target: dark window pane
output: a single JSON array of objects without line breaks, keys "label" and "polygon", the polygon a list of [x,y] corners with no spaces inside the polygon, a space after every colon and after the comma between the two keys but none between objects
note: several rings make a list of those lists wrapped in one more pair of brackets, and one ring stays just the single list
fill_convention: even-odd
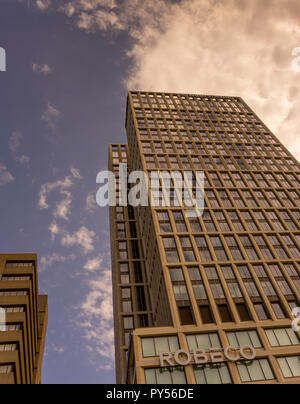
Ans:
[{"label": "dark window pane", "polygon": [[179,313],[182,325],[194,325],[194,321],[192,312],[190,307],[179,307]]},{"label": "dark window pane", "polygon": [[231,314],[227,305],[219,305],[218,307],[222,322],[232,322],[233,320]]}]

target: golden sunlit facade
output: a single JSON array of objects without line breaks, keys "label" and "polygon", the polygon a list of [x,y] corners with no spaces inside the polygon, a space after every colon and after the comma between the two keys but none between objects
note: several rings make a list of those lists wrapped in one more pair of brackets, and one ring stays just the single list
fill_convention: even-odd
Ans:
[{"label": "golden sunlit facade", "polygon": [[[33,254],[0,254],[0,309],[2,312],[0,324],[0,384],[42,384],[42,365],[46,335],[48,318],[48,297],[43,295],[38,295],[37,262],[37,257]],[[5,321],[3,321],[3,312],[5,317]]]},{"label": "golden sunlit facade", "polygon": [[110,146],[110,162],[115,158],[115,172],[118,162],[112,148],[125,148],[129,172],[140,170],[150,176],[152,171],[204,173],[205,189],[205,208],[202,217],[190,216],[188,207],[178,206],[178,189],[176,181],[172,182],[171,193],[166,196],[162,177],[157,185],[156,195],[150,206],[110,208],[126,215],[129,209],[135,221],[143,264],[143,284],[150,299],[146,301],[149,325],[138,324],[136,311],[121,311],[123,288],[134,288],[133,278],[128,278],[129,285],[124,285],[120,276],[120,263],[128,261],[125,254],[120,257],[119,252],[126,250],[130,260],[131,246],[126,234],[119,238],[116,229],[125,222],[118,216],[111,217],[113,283],[114,287],[114,312],[119,321],[116,330],[116,352],[120,347],[118,338],[124,334],[124,318],[130,319],[133,331],[132,338],[123,345],[123,354],[127,353],[127,366],[117,361],[118,382],[145,384],[177,383],[203,384],[282,383],[300,383],[300,334],[292,329],[295,312],[300,305],[300,190],[300,165],[241,98],[194,95],[130,92],[128,98],[126,123],[128,146]]}]

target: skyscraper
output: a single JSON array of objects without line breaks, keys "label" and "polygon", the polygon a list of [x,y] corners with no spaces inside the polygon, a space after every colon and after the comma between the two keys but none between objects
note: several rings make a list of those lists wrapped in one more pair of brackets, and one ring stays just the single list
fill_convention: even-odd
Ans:
[{"label": "skyscraper", "polygon": [[0,254],[0,384],[41,384],[42,380],[42,365],[48,318],[48,301],[47,296],[38,295],[37,262],[37,257],[33,254]]},{"label": "skyscraper", "polygon": [[[300,313],[300,235],[300,167],[298,162],[278,140],[241,98],[194,95],[130,92],[128,96],[126,123],[128,145],[111,145],[110,150],[110,169],[118,175],[120,161],[128,163],[128,172],[143,171],[150,177],[153,171],[168,172],[172,178],[170,192],[166,194],[164,178],[160,177],[149,200],[149,206],[120,206],[120,191],[117,192],[117,207],[111,207],[112,268],[113,276],[117,381],[128,383],[196,383],[200,384],[283,383],[300,383],[300,341],[296,318]],[[202,215],[190,215],[191,209],[181,203],[180,188],[172,176],[173,172],[192,173],[194,180],[198,172],[204,172],[204,211]],[[189,191],[194,194],[196,181],[192,180]]]}]

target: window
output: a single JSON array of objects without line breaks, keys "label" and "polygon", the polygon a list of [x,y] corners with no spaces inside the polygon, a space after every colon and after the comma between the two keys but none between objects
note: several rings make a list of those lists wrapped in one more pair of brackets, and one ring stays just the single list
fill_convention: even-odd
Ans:
[{"label": "window", "polygon": [[132,313],[132,305],[131,301],[123,301],[122,305],[123,311],[123,313]]},{"label": "window", "polygon": [[169,237],[171,238],[164,238],[163,241],[165,249],[166,257],[167,261],[170,262],[179,262],[179,258],[175,240],[173,237]]},{"label": "window", "polygon": [[199,306],[199,309],[203,325],[204,324],[211,324],[215,322],[213,316],[211,309],[209,305],[203,305]]},{"label": "window", "polygon": [[178,308],[181,322],[182,325],[192,325],[194,324],[194,320],[192,312],[190,306],[184,306]]},{"label": "window", "polygon": [[142,312],[147,310],[146,299],[144,286],[137,286],[136,289],[137,307],[137,311],[138,311]]},{"label": "window", "polygon": [[128,259],[127,244],[126,242],[120,242],[118,243],[119,259],[124,260]]},{"label": "window", "polygon": [[244,258],[238,245],[234,237],[235,236],[225,236],[225,239],[229,249],[234,261],[239,261],[244,260]]},{"label": "window", "polygon": [[165,337],[146,338],[142,338],[142,342],[143,356],[146,357],[155,357],[160,355],[160,353],[167,352],[173,352],[173,353],[179,350],[180,349],[179,345],[178,338],[177,336],[163,336]]},{"label": "window", "polygon": [[246,223],[249,230],[252,231],[257,231],[259,230],[253,218],[251,213],[249,212],[241,212],[241,214]]},{"label": "window", "polygon": [[262,359],[258,360],[254,360],[250,365],[246,363],[241,363],[237,365],[238,367],[239,374],[242,382],[252,382],[268,380],[272,380],[274,379],[274,375],[268,360],[266,359]]},{"label": "window", "polygon": [[222,348],[221,343],[219,337],[217,333],[212,333],[210,334],[206,334],[188,335],[187,338],[188,345],[190,350],[201,349],[209,350],[211,348]]},{"label": "window", "polygon": [[260,250],[263,256],[266,260],[270,260],[274,259],[273,255],[263,237],[264,236],[254,236],[254,239]]},{"label": "window", "polygon": [[245,331],[243,332],[228,332],[227,334],[228,340],[230,345],[234,347],[241,347],[247,345],[247,346],[251,346],[255,348],[261,348],[263,347],[258,334],[256,331]]},{"label": "window", "polygon": [[220,304],[222,305],[218,305],[219,312],[221,319],[221,321],[225,323],[230,322],[234,321],[233,320],[232,316],[227,304]]},{"label": "window", "polygon": [[295,357],[290,357],[278,358],[277,361],[280,367],[284,377],[287,378],[300,377],[300,357],[298,356],[293,356]]},{"label": "window", "polygon": [[234,228],[236,232],[241,232],[245,231],[245,229],[239,217],[237,212],[231,211],[233,212],[228,212],[228,214],[232,222]]},{"label": "window", "polygon": [[202,217],[206,228],[207,230],[207,232],[217,232],[217,229],[215,225],[212,217],[210,212],[209,211],[205,211]]},{"label": "window", "polygon": [[212,257],[208,246],[206,241],[205,237],[201,236],[203,237],[196,237],[195,239],[197,246],[201,259],[205,262],[210,262],[212,261]]},{"label": "window", "polygon": [[180,212],[173,212],[174,219],[176,226],[177,232],[179,233],[183,233],[187,232],[187,228],[185,222],[183,214]]},{"label": "window", "polygon": [[236,305],[237,309],[240,319],[241,323],[242,322],[252,321],[252,319],[249,313],[247,305],[244,303],[239,303],[237,304]]},{"label": "window", "polygon": [[268,315],[266,310],[263,304],[261,303],[257,303],[259,304],[254,304],[254,307],[258,317],[260,321],[264,321],[269,319],[269,315]]},{"label": "window", "polygon": [[277,254],[280,259],[287,259],[289,258],[287,254],[277,236],[268,236],[269,240]]},{"label": "window", "polygon": [[289,249],[292,254],[292,256],[296,258],[300,258],[300,251],[296,244],[291,237],[292,236],[285,235],[287,236],[282,236],[283,240]]},{"label": "window", "polygon": [[271,346],[274,347],[289,346],[298,345],[300,344],[300,340],[298,336],[293,330],[292,328],[281,328],[279,329],[271,329],[265,330],[268,339]]},{"label": "window", "polygon": [[170,221],[168,212],[157,212],[158,219],[159,221],[160,229],[162,233],[171,233],[172,231],[172,229]]},{"label": "window", "polygon": [[202,385],[211,385],[226,384],[224,385],[232,384],[232,381],[227,364],[223,362],[223,364],[216,366],[209,365],[203,366],[194,366],[194,372],[197,384]]},{"label": "window", "polygon": [[145,369],[145,372],[146,384],[186,384],[186,378],[185,374],[184,369],[183,367],[166,368],[168,367],[164,368]]},{"label": "window", "polygon": [[182,268],[169,268],[169,270],[172,282],[180,282],[184,281],[184,277],[183,273]]},{"label": "window", "polygon": [[272,304],[272,307],[274,311],[277,318],[278,319],[283,319],[287,318],[287,317],[282,308],[281,303],[277,302],[270,303]]},{"label": "window", "polygon": [[230,232],[231,230],[231,229],[223,212],[215,212],[216,218],[222,232]]},{"label": "window", "polygon": [[259,258],[253,246],[251,239],[247,236],[240,236],[241,243],[242,243],[248,256],[249,260],[259,260]]},{"label": "window", "polygon": [[23,262],[7,261],[6,264],[7,269],[9,267],[34,267],[34,262],[25,262],[27,261]]},{"label": "window", "polygon": [[224,207],[233,207],[233,205],[229,196],[228,195],[227,191],[219,191],[220,198],[222,199],[222,204],[223,202]]},{"label": "window", "polygon": [[6,364],[1,364],[0,367],[0,374],[6,374],[13,373],[14,371],[14,365],[10,364],[4,365]]},{"label": "window", "polygon": [[228,261],[228,257],[224,248],[223,243],[220,237],[211,237],[211,242],[215,251],[216,256],[218,261]]},{"label": "window", "polygon": [[187,289],[185,285],[173,285],[173,288],[175,296],[176,301],[188,301],[189,299],[189,297]]},{"label": "window", "polygon": [[189,237],[182,237],[181,236],[180,241],[184,256],[186,262],[195,262],[196,260],[193,248]]},{"label": "window", "polygon": [[10,275],[6,276],[2,276],[2,281],[31,281],[31,276],[17,276]]},{"label": "window", "polygon": [[18,344],[16,343],[10,343],[8,344],[0,344],[0,353],[3,352],[9,352],[16,351],[18,348]]}]

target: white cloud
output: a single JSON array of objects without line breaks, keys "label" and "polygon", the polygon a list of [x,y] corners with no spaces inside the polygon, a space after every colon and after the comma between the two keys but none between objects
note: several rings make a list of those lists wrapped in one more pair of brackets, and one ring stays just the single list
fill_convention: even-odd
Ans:
[{"label": "white cloud", "polygon": [[143,29],[137,29],[135,44],[128,54],[133,58],[134,65],[125,85],[130,89],[144,89],[157,91],[229,95],[242,96],[261,118],[299,160],[300,156],[299,118],[300,96],[299,76],[293,73],[291,51],[297,44],[300,32],[299,22],[295,16],[300,14],[300,2],[295,0],[283,1],[270,0],[269,2],[236,0],[215,1],[211,0],[189,0],[173,6],[159,17],[157,28],[151,22]]},{"label": "white cloud", "polygon": [[61,240],[61,244],[68,247],[77,246],[81,248],[83,254],[87,254],[94,251],[94,244],[96,237],[96,233],[93,231],[88,230],[85,226],[82,226],[79,230],[71,234],[67,232],[62,236]]},{"label": "white cloud", "polygon": [[33,62],[32,67],[33,72],[45,75],[45,76],[50,74],[54,71],[53,70],[49,65],[45,64],[38,64],[34,63]]},{"label": "white cloud", "polygon": [[103,257],[101,256],[99,256],[88,260],[84,266],[84,269],[88,271],[89,272],[94,272],[100,269],[103,262]]},{"label": "white cloud", "polygon": [[[56,219],[62,219],[68,222],[71,212],[71,206],[73,198],[70,189],[74,184],[72,180],[71,176],[66,176],[64,180],[60,180],[50,183],[43,184],[40,191],[38,205],[40,210],[45,210],[49,209],[49,206],[47,200],[49,194],[56,190],[63,196],[63,199],[56,203],[55,208],[53,212],[53,217]],[[78,180],[82,179],[79,170],[73,167],[71,167],[70,171],[74,179]]]},{"label": "white cloud", "polygon": [[72,174],[75,179],[79,179],[79,180],[83,179],[83,178],[80,173],[79,170],[74,167],[70,167],[72,168],[70,170]]},{"label": "white cloud", "polygon": [[14,159],[14,160],[23,165],[25,164],[29,164],[30,160],[29,156],[22,154],[21,156],[18,152],[19,148],[20,148],[23,136],[22,133],[18,132],[13,132],[10,137],[9,142],[9,147]]},{"label": "white cloud", "polygon": [[50,224],[49,229],[49,230],[51,234],[51,238],[53,241],[56,237],[56,236],[60,235],[62,231],[59,226],[56,222],[54,222]]},{"label": "white cloud", "polygon": [[48,126],[54,129],[57,122],[61,115],[61,111],[56,107],[50,103],[48,101],[46,108],[46,109],[42,116],[42,120],[46,122]]},{"label": "white cloud", "polygon": [[[89,290],[85,298],[80,307],[78,307],[79,314],[76,328],[81,330],[85,339],[88,343],[88,349],[93,357],[93,361],[97,363],[98,367],[102,369],[112,369],[114,362],[114,340],[113,317],[112,290],[111,271],[107,269],[103,269],[100,276],[97,275],[97,280],[90,280],[88,283]],[[94,355],[99,354],[99,359]]]},{"label": "white cloud", "polygon": [[300,0],[251,0],[185,0],[173,2],[169,0],[125,0],[116,2],[96,0],[69,0],[64,2],[56,9],[64,12],[78,28],[88,32],[107,31],[115,33],[125,30],[132,39],[132,46],[126,52],[133,62],[130,73],[123,83],[130,89],[136,89],[158,91],[242,96],[264,121],[296,156],[300,159],[300,143],[298,119],[298,113],[300,105],[300,74],[293,70],[291,51],[299,46],[300,28],[298,18],[300,14]]},{"label": "white cloud", "polygon": [[61,194],[66,196],[67,198],[69,195],[68,189],[70,189],[73,184],[73,183],[69,176],[66,176],[64,180],[60,180],[56,181],[56,182],[43,184],[40,191],[38,205],[41,210],[46,210],[50,207],[49,206],[47,202],[47,198],[48,194],[57,189],[58,189]]},{"label": "white cloud", "polygon": [[60,192],[66,197],[64,199],[57,203],[53,214],[55,218],[59,218],[67,221],[68,220],[71,213],[72,196],[71,192],[65,190]]},{"label": "white cloud", "polygon": [[52,0],[36,0],[35,4],[37,7],[38,8],[42,11],[43,11],[47,10],[50,6],[52,2],[50,1]]},{"label": "white cloud", "polygon": [[12,175],[3,164],[0,163],[0,186],[3,186],[13,181],[14,181],[14,177]]},{"label": "white cloud", "polygon": [[96,200],[95,191],[94,193],[93,191],[89,193],[86,199],[86,205],[85,210],[91,213],[93,213],[97,210],[98,206]]},{"label": "white cloud", "polygon": [[64,263],[68,261],[73,261],[77,258],[74,254],[66,255],[60,255],[56,253],[52,253],[54,254],[47,256],[43,256],[40,258],[39,267],[39,272],[43,272],[44,271],[50,267],[50,268],[54,266],[54,264],[60,263]]}]

